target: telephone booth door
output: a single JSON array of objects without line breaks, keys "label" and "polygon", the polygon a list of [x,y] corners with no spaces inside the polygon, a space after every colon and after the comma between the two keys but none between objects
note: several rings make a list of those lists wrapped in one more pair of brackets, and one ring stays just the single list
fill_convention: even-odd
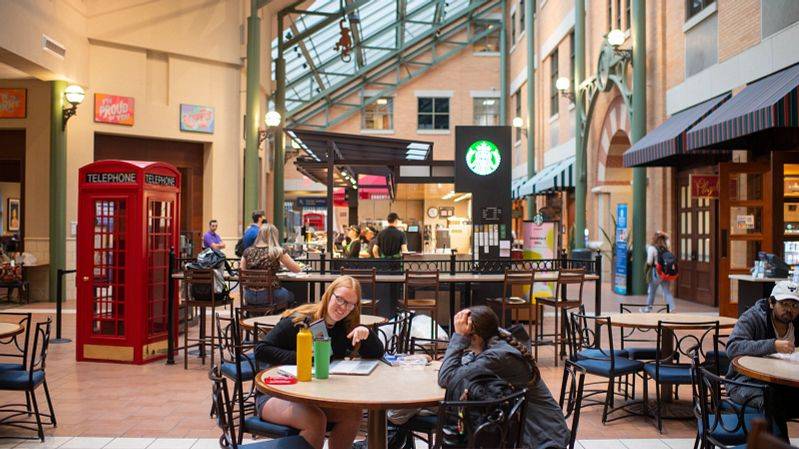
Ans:
[{"label": "telephone booth door", "polygon": [[163,340],[167,333],[169,266],[169,252],[172,245],[176,231],[176,194],[155,193],[146,195],[146,230],[147,234],[146,243],[147,272],[146,276],[148,281],[144,293],[147,306],[146,313],[146,339],[149,343],[154,340]]}]

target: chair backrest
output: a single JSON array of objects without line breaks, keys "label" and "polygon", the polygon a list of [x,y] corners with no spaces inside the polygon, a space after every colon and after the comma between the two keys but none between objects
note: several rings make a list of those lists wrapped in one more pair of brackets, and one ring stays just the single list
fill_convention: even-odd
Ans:
[{"label": "chair backrest", "polygon": [[562,389],[560,393],[559,404],[567,422],[571,418],[569,449],[574,449],[579,425],[580,412],[582,405],[585,378],[586,370],[569,360],[567,360],[564,367]]},{"label": "chair backrest", "polygon": [[778,438],[768,432],[768,424],[765,419],[757,418],[752,420],[751,427],[747,441],[747,449],[799,449],[795,446],[793,446]]},{"label": "chair backrest", "polygon": [[423,353],[429,356],[434,360],[441,360],[444,356],[449,343],[449,340],[423,338],[419,337],[410,337],[410,341],[408,349],[410,354],[415,354],[419,352]]},{"label": "chair backrest", "polygon": [[[621,339],[621,349],[625,349],[625,343],[656,343],[656,334],[654,330],[650,328],[625,327],[620,329]],[[637,313],[639,308],[648,306],[646,303],[619,303],[619,313]],[[652,304],[652,312],[659,313],[670,313],[670,306],[667,304]],[[650,338],[644,338],[645,333],[652,337]]]},{"label": "chair backrest", "polygon": [[187,299],[191,301],[200,301],[207,302],[213,300],[215,291],[215,277],[214,270],[210,269],[186,269],[184,272],[184,281],[187,293]]},{"label": "chair backrest", "polygon": [[33,343],[29,355],[30,359],[27,368],[31,385],[33,382],[33,376],[35,372],[40,371],[44,372],[46,367],[46,359],[49,347],[50,335],[52,319],[48,317],[46,321],[36,323],[34,332]]},{"label": "chair backrest", "polygon": [[269,270],[247,269],[243,269],[239,271],[239,283],[242,288],[255,289],[267,289],[272,292],[274,285],[279,282],[278,276]]},{"label": "chair backrest", "polygon": [[357,280],[361,285],[362,295],[365,298],[374,299],[376,292],[376,269],[375,267],[360,269],[362,268],[349,268],[343,267],[340,271],[342,275],[350,276]]},{"label": "chair backrest", "polygon": [[412,321],[415,315],[414,311],[408,311],[403,309],[399,309],[396,315],[387,322],[373,325],[373,329],[378,336],[384,343],[386,353],[391,354],[398,354],[411,352],[410,334]]},{"label": "chair backrest", "polygon": [[503,300],[508,300],[512,295],[512,291],[514,286],[528,287],[531,295],[532,295],[533,289],[535,282],[536,270],[518,270],[506,269],[504,277],[503,288]]},{"label": "chair backrest", "polygon": [[[489,401],[442,401],[439,405],[435,444],[434,448],[463,447],[482,449],[513,448],[520,448],[524,426],[527,401],[527,389],[525,388],[508,396]],[[471,417],[480,416],[480,422],[474,423]],[[460,432],[452,430],[460,426]],[[455,427],[454,423],[461,423]]]},{"label": "chair backrest", "polygon": [[238,448],[236,436],[231,403],[229,391],[226,380],[218,366],[213,366],[209,372],[208,376],[212,383],[212,410],[213,414],[216,419],[218,427],[222,430],[222,434],[219,439],[220,446],[234,449]]},{"label": "chair backrest", "polygon": [[438,298],[439,290],[439,270],[433,270],[429,271],[405,271],[404,292],[405,301],[412,298],[413,290],[419,288],[433,291],[435,300]]},{"label": "chair backrest", "polygon": [[0,315],[0,321],[7,322],[13,322],[25,328],[22,333],[9,337],[0,340],[0,349],[3,349],[0,353],[0,359],[7,363],[14,363],[6,359],[18,360],[20,365],[26,366],[28,352],[30,340],[32,313],[24,313],[2,312]]},{"label": "chair backrest", "polygon": [[241,341],[240,328],[234,313],[233,316],[226,316],[216,312],[214,315],[214,323],[216,326],[216,335],[220,358],[220,363],[235,363],[237,360],[236,348],[241,346]]},{"label": "chair backrest", "polygon": [[[603,316],[590,316],[584,313],[584,307],[580,307],[577,312],[571,312],[569,315],[569,322],[567,328],[569,340],[570,359],[576,359],[577,354],[587,349],[595,349],[599,351],[595,358],[584,355],[579,356],[583,359],[609,361],[611,366],[611,371],[615,370],[615,357],[610,356],[614,353],[614,344],[612,336],[611,317]],[[603,348],[601,345],[603,340],[607,341],[607,347]]]},{"label": "chair backrest", "polygon": [[[558,278],[556,282],[556,297],[559,299],[563,299],[573,301],[577,300],[582,301],[585,276],[585,268],[564,268],[558,271]],[[578,294],[576,298],[570,298],[568,293],[570,285],[576,285],[578,290]]]},{"label": "chair backrest", "polygon": [[[759,397],[763,397],[763,408],[766,412],[766,420],[771,421],[768,413],[771,409],[769,403],[770,394],[768,385],[734,381],[715,374],[706,368],[697,367],[698,385],[698,403],[701,416],[703,434],[699,435],[706,446],[712,445],[724,447],[731,445],[744,444],[745,440],[732,442],[727,440],[723,442],[715,439],[714,434],[731,434],[742,433],[745,437],[749,432],[746,416],[759,408],[754,405],[752,401]],[[730,387],[749,388],[751,393],[748,399],[742,403],[731,399],[728,394]],[[730,420],[729,415],[734,415],[738,419]]]},{"label": "chair backrest", "polygon": [[[711,346],[713,351],[717,352],[716,344],[719,332],[719,321],[696,322],[688,324],[681,322],[659,321],[657,329],[656,355],[655,360],[656,377],[659,376],[660,366],[674,363],[684,357],[690,361],[693,356],[693,352],[697,352],[703,362],[706,358],[707,346]],[[665,352],[665,348],[671,346],[671,351]],[[672,339],[669,345],[666,339]],[[716,364],[716,373],[718,368]]]}]

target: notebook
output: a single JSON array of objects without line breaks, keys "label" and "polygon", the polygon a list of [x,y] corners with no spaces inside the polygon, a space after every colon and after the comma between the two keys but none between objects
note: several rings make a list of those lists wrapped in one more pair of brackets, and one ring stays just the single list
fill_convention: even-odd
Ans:
[{"label": "notebook", "polygon": [[[378,360],[337,360],[330,363],[330,375],[358,375],[365,376],[370,374],[377,366],[379,362]],[[297,375],[297,369],[296,365],[284,365],[277,370],[281,374],[296,377]]]},{"label": "notebook", "polygon": [[778,353],[772,354],[769,357],[780,359],[795,363],[799,363],[799,351],[796,351],[791,354]]}]

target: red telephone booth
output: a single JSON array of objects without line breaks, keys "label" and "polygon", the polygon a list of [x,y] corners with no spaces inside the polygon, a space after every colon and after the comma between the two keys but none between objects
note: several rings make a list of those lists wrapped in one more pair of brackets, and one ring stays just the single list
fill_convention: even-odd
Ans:
[{"label": "red telephone booth", "polygon": [[[169,278],[169,248],[177,249],[179,233],[180,172],[167,163],[112,160],[103,160],[86,165],[79,170],[79,195],[77,241],[77,306],[76,357],[78,361],[86,360],[141,364],[166,356],[168,288]],[[174,304],[173,317],[177,325],[178,304]]]}]

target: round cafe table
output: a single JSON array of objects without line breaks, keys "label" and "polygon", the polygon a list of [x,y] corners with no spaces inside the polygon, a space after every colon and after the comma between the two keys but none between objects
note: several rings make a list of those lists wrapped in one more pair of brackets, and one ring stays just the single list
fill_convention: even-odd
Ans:
[{"label": "round cafe table", "polygon": [[[257,326],[263,328],[274,328],[283,317],[280,313],[273,315],[269,315],[244,319],[240,322],[242,327],[247,330],[253,330]],[[375,324],[381,324],[387,321],[385,317],[370,315],[360,315],[360,324],[367,326],[371,326]]]},{"label": "round cafe table", "polygon": [[[741,356],[732,360],[733,365],[738,372],[751,378],[763,381],[769,383],[778,384],[794,388],[799,388],[799,365],[795,362],[772,357]],[[799,354],[798,351],[793,354]]]},{"label": "round cafe table", "polygon": [[[733,328],[738,319],[729,317],[684,313],[612,313],[606,315],[610,320],[612,326],[624,328],[657,329],[660,321],[669,323],[664,325],[664,336],[661,349],[665,354],[669,354],[674,350],[673,345],[674,340],[673,335],[674,329],[686,330],[699,329],[699,323],[718,321],[720,329]],[[670,402],[672,398],[672,391],[671,384],[661,383],[661,398],[666,402]],[[697,324],[697,328],[692,328],[691,324]]]},{"label": "round cafe table", "polygon": [[262,371],[256,377],[256,388],[263,393],[291,401],[311,404],[327,408],[369,410],[367,442],[370,449],[383,449],[387,447],[386,413],[387,409],[429,407],[437,405],[444,398],[445,390],[438,386],[437,379],[440,362],[434,362],[427,366],[410,368],[392,367],[380,362],[369,376],[343,375],[332,375],[326,380],[313,379],[309,382],[301,382],[291,385],[271,385],[263,383],[262,378],[266,376],[277,375],[277,367]]},{"label": "round cafe table", "polygon": [[19,334],[23,332],[24,328],[20,324],[16,323],[6,323],[2,322],[4,323],[0,323],[0,338],[5,338],[14,336]]}]

